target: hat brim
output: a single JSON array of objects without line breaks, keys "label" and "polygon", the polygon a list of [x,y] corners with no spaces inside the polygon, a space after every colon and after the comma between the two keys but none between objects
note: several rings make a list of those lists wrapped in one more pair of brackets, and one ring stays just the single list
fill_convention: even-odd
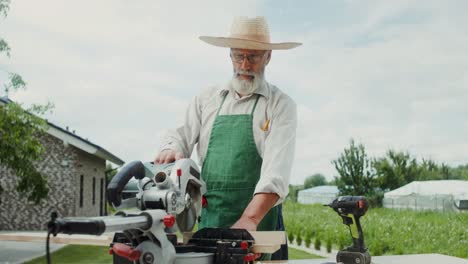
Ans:
[{"label": "hat brim", "polygon": [[302,45],[302,43],[294,42],[272,43],[261,42],[257,41],[237,38],[222,37],[200,36],[199,39],[209,44],[220,47],[236,48],[241,49],[267,50],[285,50],[294,48]]}]

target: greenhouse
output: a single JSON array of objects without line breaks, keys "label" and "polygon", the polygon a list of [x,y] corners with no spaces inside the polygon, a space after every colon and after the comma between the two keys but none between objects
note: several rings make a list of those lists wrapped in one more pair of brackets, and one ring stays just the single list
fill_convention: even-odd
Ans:
[{"label": "greenhouse", "polygon": [[299,191],[298,194],[298,202],[302,204],[312,204],[316,203],[321,204],[328,204],[332,202],[338,195],[339,191],[337,187],[335,186],[318,186],[316,187],[315,187]]},{"label": "greenhouse", "polygon": [[397,189],[391,191],[384,194],[383,206],[387,208],[402,209],[425,210],[450,211],[463,211],[468,212],[468,181],[460,180],[440,180],[436,181],[414,181]]}]

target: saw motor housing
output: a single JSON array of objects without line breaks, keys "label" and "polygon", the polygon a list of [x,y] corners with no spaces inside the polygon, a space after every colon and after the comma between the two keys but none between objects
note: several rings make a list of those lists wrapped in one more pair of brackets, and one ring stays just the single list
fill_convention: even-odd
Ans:
[{"label": "saw motor housing", "polygon": [[206,186],[201,177],[198,167],[194,161],[190,159],[182,159],[170,164],[156,164],[152,162],[143,163],[139,161],[135,161],[130,163],[120,170],[118,174],[114,176],[107,189],[108,197],[108,201],[117,209],[137,208],[140,210],[160,209],[165,211],[169,214],[174,215],[177,220],[177,227],[182,232],[187,232],[192,230],[201,213],[201,206],[202,196],[206,191]]}]

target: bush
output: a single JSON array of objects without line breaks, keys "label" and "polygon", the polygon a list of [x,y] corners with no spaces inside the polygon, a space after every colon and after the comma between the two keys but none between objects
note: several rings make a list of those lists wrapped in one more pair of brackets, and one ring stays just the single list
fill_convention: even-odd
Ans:
[{"label": "bush", "polygon": [[289,243],[293,243],[294,239],[294,234],[295,233],[291,232],[286,233],[288,234],[288,239]]},{"label": "bush", "polygon": [[296,241],[299,246],[302,244],[302,240],[301,233],[299,232],[296,237]]},{"label": "bush", "polygon": [[369,250],[372,256],[379,256],[383,255],[383,246],[381,242],[377,240],[377,241],[370,246]]},{"label": "bush", "polygon": [[338,249],[340,250],[345,248],[347,241],[346,237],[342,234],[338,236]]},{"label": "bush", "polygon": [[380,191],[373,194],[367,195],[366,198],[368,200],[369,204],[370,207],[373,208],[382,207],[383,200],[384,196],[384,193]]},{"label": "bush", "polygon": [[326,248],[328,253],[331,253],[332,247],[332,241],[330,237],[328,237],[326,243]]},{"label": "bush", "polygon": [[305,237],[304,242],[305,242],[305,246],[308,248],[310,248],[311,242],[311,236],[309,232],[308,232]]},{"label": "bush", "polygon": [[318,236],[315,238],[314,247],[316,250],[320,250],[321,246],[321,242],[319,237]]}]

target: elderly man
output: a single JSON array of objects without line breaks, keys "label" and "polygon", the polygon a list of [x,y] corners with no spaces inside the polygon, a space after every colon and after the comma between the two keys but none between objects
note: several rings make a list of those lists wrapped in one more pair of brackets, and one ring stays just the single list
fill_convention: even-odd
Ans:
[{"label": "elderly man", "polygon": [[[202,177],[207,185],[206,201],[207,205],[203,208],[200,227],[222,227],[243,228],[249,230],[284,230],[281,212],[281,204],[288,192],[288,185],[292,164],[295,145],[295,136],[297,120],[296,107],[294,101],[275,86],[265,81],[264,76],[265,68],[269,64],[273,49],[289,49],[302,45],[298,43],[271,43],[267,23],[263,17],[250,18],[239,17],[234,20],[229,37],[199,37],[204,41],[215,46],[229,47],[234,73],[232,78],[227,84],[213,87],[203,92],[192,100],[187,111],[184,125],[169,133],[163,140],[160,152],[156,158],[156,163],[168,163],[184,157],[190,157],[194,146],[198,143],[197,149],[202,167]],[[287,252],[278,258],[287,259]]]}]

